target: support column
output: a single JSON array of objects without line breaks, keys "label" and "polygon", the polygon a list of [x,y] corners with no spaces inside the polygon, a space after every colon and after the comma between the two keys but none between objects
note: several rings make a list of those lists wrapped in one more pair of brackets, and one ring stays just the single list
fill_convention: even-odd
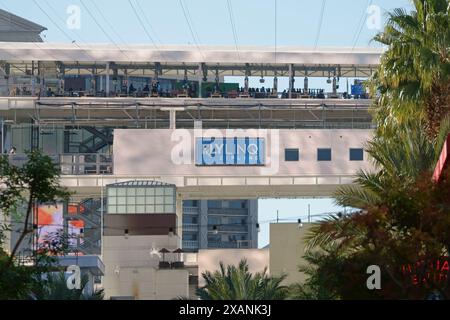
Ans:
[{"label": "support column", "polygon": [[64,85],[65,69],[64,65],[61,64],[59,67],[58,78],[58,94],[63,95],[64,95]]},{"label": "support column", "polygon": [[1,128],[1,142],[0,149],[1,147],[0,154],[2,154],[3,156],[5,149],[5,130],[4,119],[2,118],[0,118]]},{"label": "support column", "polygon": [[106,63],[106,90],[105,88],[106,93],[106,97],[109,97],[110,95],[110,62]]},{"label": "support column", "polygon": [[183,226],[183,203],[182,199],[181,194],[176,191],[176,211],[177,221],[176,228],[177,242],[177,246],[178,248],[182,248],[182,244]]},{"label": "support column", "polygon": [[175,109],[171,109],[170,112],[170,129],[175,130],[176,128],[176,111]]},{"label": "support column", "polygon": [[294,84],[295,79],[293,78],[295,77],[294,70],[294,66],[293,64],[289,64],[289,99],[292,99],[292,92]]},{"label": "support column", "polygon": [[201,64],[199,64],[198,75],[198,88],[199,92],[198,93],[198,98],[201,98],[202,84],[202,69]]},{"label": "support column", "polygon": [[273,82],[273,93],[271,94],[275,95],[278,95],[278,78],[275,72],[275,76]]},{"label": "support column", "polygon": [[304,93],[303,93],[304,95],[308,95],[309,85],[308,73],[306,69],[305,73],[304,84]]},{"label": "support column", "polygon": [[248,200],[248,220],[250,224],[249,227],[249,240],[251,240],[249,244],[250,248],[258,248],[258,232],[257,228],[258,218],[258,199],[252,199]]},{"label": "support column", "polygon": [[335,76],[333,78],[332,86],[333,96],[336,96],[337,94],[337,80]]},{"label": "support column", "polygon": [[208,247],[208,211],[207,200],[200,200],[199,203],[199,234],[198,238],[199,244],[198,248],[201,249],[207,249]]}]

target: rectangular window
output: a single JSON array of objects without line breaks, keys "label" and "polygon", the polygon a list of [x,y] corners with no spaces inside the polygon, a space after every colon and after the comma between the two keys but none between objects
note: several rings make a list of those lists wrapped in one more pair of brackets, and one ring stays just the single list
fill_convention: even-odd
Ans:
[{"label": "rectangular window", "polygon": [[183,240],[194,241],[198,240],[197,235],[198,234],[183,233]]},{"label": "rectangular window", "polygon": [[220,201],[212,200],[208,200],[208,208],[214,209],[218,209],[222,208],[222,202]]},{"label": "rectangular window", "polygon": [[321,148],[317,149],[317,160],[320,161],[331,161],[332,159],[332,152],[330,148]]},{"label": "rectangular window", "polygon": [[290,162],[299,161],[299,149],[285,149],[285,161]]},{"label": "rectangular window", "polygon": [[139,196],[145,196],[145,188],[137,188],[136,191],[136,195]]},{"label": "rectangular window", "polygon": [[115,214],[117,210],[117,207],[113,205],[108,205],[107,213],[111,214]]},{"label": "rectangular window", "polygon": [[229,204],[229,208],[234,209],[245,209],[246,207],[246,201],[236,200],[234,201],[230,201]]},{"label": "rectangular window", "polygon": [[208,216],[208,225],[212,226],[215,225],[219,225],[221,223],[221,219],[218,217]]},{"label": "rectangular window", "polygon": [[198,201],[196,200],[184,200],[183,203],[183,207],[198,207]]},{"label": "rectangular window", "polygon": [[351,148],[349,152],[349,155],[350,161],[363,161],[364,159],[364,152],[362,148]]}]

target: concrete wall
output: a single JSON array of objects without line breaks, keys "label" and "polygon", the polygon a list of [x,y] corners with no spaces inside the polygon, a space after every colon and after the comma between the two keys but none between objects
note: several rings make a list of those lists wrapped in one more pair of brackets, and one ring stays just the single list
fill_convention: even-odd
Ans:
[{"label": "concrete wall", "polygon": [[230,265],[235,265],[237,266],[242,259],[247,259],[250,273],[262,272],[266,266],[269,270],[269,249],[219,249],[215,250],[209,249],[207,250],[200,250],[198,253],[198,264],[199,286],[204,286],[204,281],[202,275],[203,272],[208,271],[212,272],[219,270],[220,262],[223,262],[225,266]]},{"label": "concrete wall", "polygon": [[[211,130],[197,131],[194,137],[194,130],[183,130],[155,129],[149,130],[139,129],[115,129],[114,134],[114,175],[176,175],[185,176],[189,175],[212,176],[216,175],[225,176],[242,175],[246,176],[271,175],[275,174],[280,175],[352,175],[360,169],[370,169],[371,165],[367,160],[367,154],[364,155],[364,161],[349,161],[349,148],[362,148],[373,132],[369,130],[278,130],[250,130],[228,135],[230,137],[265,137],[266,162],[265,166],[195,166],[195,137],[211,137],[225,134],[226,130]],[[300,148],[300,162],[284,162],[284,148]],[[317,148],[332,148],[332,162],[317,162]],[[188,161],[178,164],[172,160],[182,153]]]},{"label": "concrete wall", "polygon": [[285,281],[286,284],[290,284],[298,282],[303,282],[306,276],[298,271],[300,265],[304,265],[306,263],[303,258],[302,258],[305,252],[305,244],[304,237],[308,232],[311,224],[304,224],[302,228],[299,228],[297,223],[275,223],[270,225],[270,269],[271,275],[276,275],[287,274],[287,277]]},{"label": "concrete wall", "polygon": [[[158,250],[165,248],[172,251],[179,247],[179,240],[177,236],[172,237],[166,236],[129,236],[127,240],[122,236],[105,236],[103,239],[103,254],[102,259],[105,265],[105,275],[102,281],[106,299],[112,297],[125,296],[143,300],[164,299],[173,299],[180,296],[187,297],[189,294],[189,286],[188,282],[189,274],[187,269],[158,270],[159,261],[163,259],[150,254],[153,248]],[[165,254],[165,261],[172,261],[177,259],[176,254]]]}]

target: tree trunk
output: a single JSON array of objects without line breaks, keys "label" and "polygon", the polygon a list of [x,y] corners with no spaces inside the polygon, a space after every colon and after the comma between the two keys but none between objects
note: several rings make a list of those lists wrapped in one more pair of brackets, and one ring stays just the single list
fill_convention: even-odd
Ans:
[{"label": "tree trunk", "polygon": [[28,234],[33,231],[33,227],[30,231],[28,228],[28,224],[33,208],[33,198],[30,194],[28,201],[27,211],[24,223],[24,228],[17,242],[16,243],[7,263],[7,267],[11,266],[11,265],[20,246],[23,241]]},{"label": "tree trunk", "polygon": [[433,83],[430,96],[426,100],[426,115],[427,119],[426,124],[426,131],[430,139],[433,141],[435,140],[439,133],[441,121],[450,113],[450,81],[445,83],[436,79],[434,83]]}]

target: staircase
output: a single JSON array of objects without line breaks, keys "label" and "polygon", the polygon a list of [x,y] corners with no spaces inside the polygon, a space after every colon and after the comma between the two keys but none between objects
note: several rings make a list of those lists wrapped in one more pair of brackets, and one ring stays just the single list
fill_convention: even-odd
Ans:
[{"label": "staircase", "polygon": [[108,152],[103,149],[110,146],[113,144],[113,128],[99,128],[84,126],[79,128],[71,127],[66,127],[65,144],[65,153],[88,154],[103,153]]},{"label": "staircase", "polygon": [[[79,203],[78,205],[79,211],[75,214],[71,214],[69,218],[76,220],[82,220],[84,223],[84,235],[82,239],[82,243],[70,249],[74,251],[78,250],[80,252],[86,255],[90,254],[99,255],[101,250],[101,199],[89,198]],[[106,204],[106,201],[104,201],[104,208]]]}]

